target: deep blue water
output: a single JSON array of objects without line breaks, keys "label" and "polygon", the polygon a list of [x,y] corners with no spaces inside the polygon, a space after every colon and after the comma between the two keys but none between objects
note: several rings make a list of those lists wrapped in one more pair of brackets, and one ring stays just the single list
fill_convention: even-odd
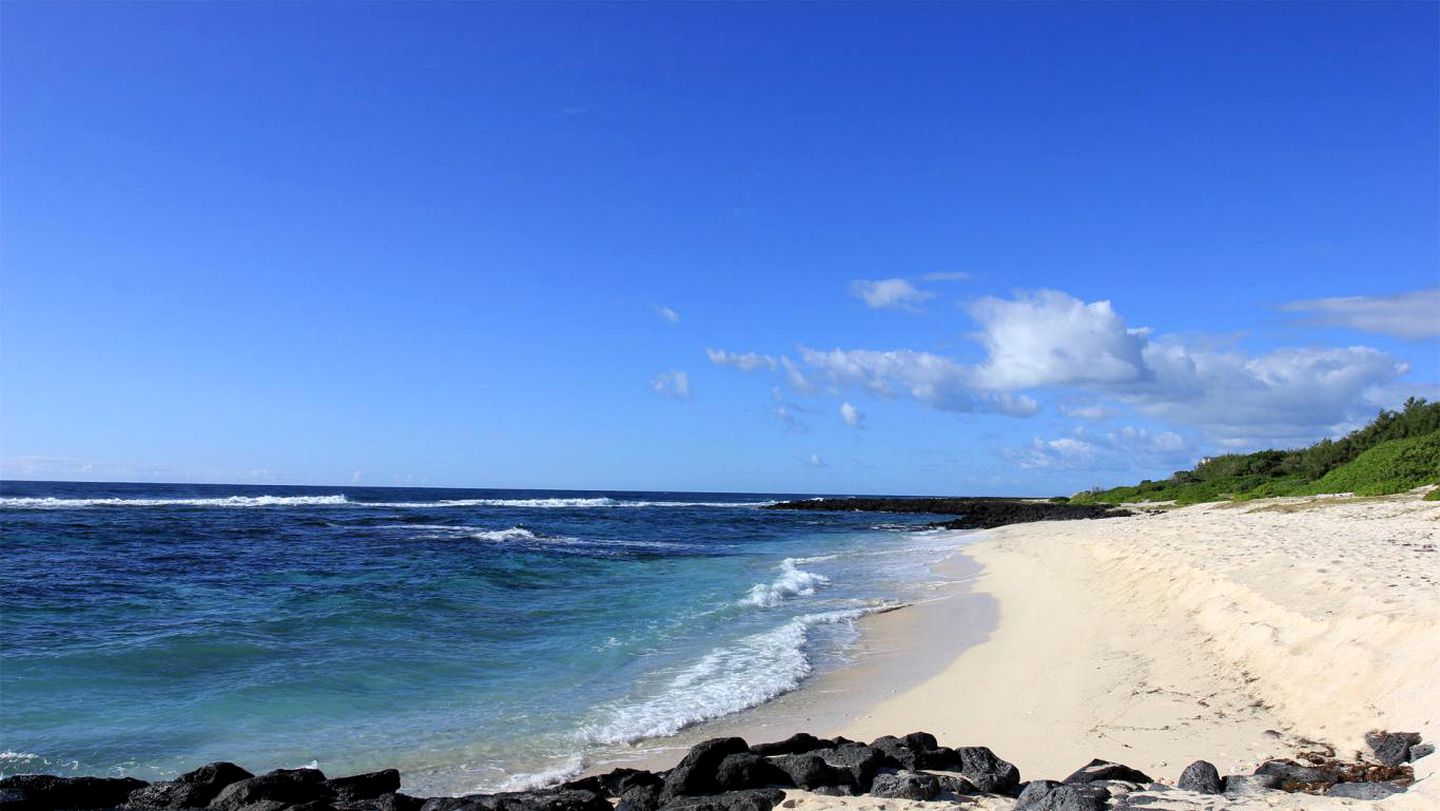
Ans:
[{"label": "deep blue water", "polygon": [[955,543],[942,533],[910,531],[926,517],[768,511],[757,506],[792,495],[38,483],[0,483],[4,562],[0,574],[0,772],[123,773],[155,780],[220,758],[258,769],[316,764],[334,773],[397,765],[412,787],[456,791],[516,786],[540,774],[569,772],[615,748],[758,704],[795,687],[814,671],[843,665],[855,618],[878,606],[910,598],[929,581],[929,566]]}]

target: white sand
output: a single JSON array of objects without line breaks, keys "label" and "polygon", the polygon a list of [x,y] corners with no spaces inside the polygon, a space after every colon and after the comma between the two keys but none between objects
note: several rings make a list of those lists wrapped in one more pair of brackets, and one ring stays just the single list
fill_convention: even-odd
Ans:
[{"label": "white sand", "polygon": [[[1411,495],[1374,499],[1328,497],[1198,506],[1135,518],[1027,524],[1003,528],[965,551],[985,566],[976,589],[999,600],[1000,625],[988,641],[963,651],[942,673],[901,694],[883,698],[853,719],[827,732],[861,739],[916,730],[933,731],[944,745],[986,745],[1019,766],[1024,777],[1060,779],[1095,756],[1116,760],[1173,783],[1184,766],[1197,758],[1245,774],[1266,757],[1292,755],[1302,737],[1332,743],[1343,757],[1364,749],[1362,734],[1375,727],[1419,732],[1432,743],[1440,736],[1440,506]],[[1274,792],[1240,803],[1173,792],[1150,801],[1163,808],[1327,808],[1440,809],[1440,754],[1417,761],[1415,787],[1379,804]],[[935,805],[861,798],[838,799],[793,792],[785,804],[810,811],[897,811]],[[923,608],[872,618],[866,633],[903,637],[924,626]],[[1010,802],[988,801],[976,807],[1009,808]]]}]

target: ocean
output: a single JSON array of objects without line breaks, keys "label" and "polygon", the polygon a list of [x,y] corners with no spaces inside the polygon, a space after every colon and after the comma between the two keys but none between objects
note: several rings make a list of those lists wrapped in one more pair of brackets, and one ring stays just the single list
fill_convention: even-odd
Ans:
[{"label": "ocean", "polygon": [[167,778],[209,761],[230,760],[253,770],[314,765],[334,775],[387,767],[401,768],[408,790],[436,794],[521,788],[577,772],[649,739],[761,704],[853,659],[857,617],[934,593],[932,565],[955,549],[957,533],[924,529],[931,516],[765,511],[763,505],[806,494],[698,493],[5,482],[0,485],[0,774],[35,772]]}]

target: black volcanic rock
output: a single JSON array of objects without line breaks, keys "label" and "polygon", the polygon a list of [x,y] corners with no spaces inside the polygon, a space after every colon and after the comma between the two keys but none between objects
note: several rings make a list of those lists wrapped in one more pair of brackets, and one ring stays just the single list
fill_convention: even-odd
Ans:
[{"label": "black volcanic rock", "polygon": [[961,747],[954,750],[958,760],[958,768],[948,769],[960,773],[983,792],[1009,795],[1013,796],[1020,782],[1020,774],[1018,768],[998,757],[987,747]]},{"label": "black volcanic rock", "polygon": [[1022,499],[952,498],[839,498],[783,502],[767,506],[768,509],[849,512],[854,511],[923,514],[956,515],[960,518],[938,523],[933,526],[955,529],[987,529],[1011,524],[1038,521],[1087,519],[1130,516],[1133,512],[1105,505],[1056,503]]},{"label": "black volcanic rock", "polygon": [[729,791],[777,786],[784,787],[794,787],[794,782],[786,771],[766,758],[747,751],[726,756],[715,771],[714,783],[721,791]]},{"label": "black volcanic rock", "polygon": [[526,792],[512,792],[489,795],[468,795],[460,797],[434,798],[426,801],[419,811],[612,811],[612,806],[602,795],[589,791],[565,789],[548,789]]},{"label": "black volcanic rock", "polygon": [[236,811],[242,807],[264,803],[279,803],[287,806],[319,801],[332,801],[336,793],[326,784],[323,773],[315,769],[281,769],[232,783],[221,790],[207,807],[216,811]]},{"label": "black volcanic rock", "polygon": [[1379,733],[1369,733],[1365,737],[1375,754],[1377,761],[1386,766],[1397,766],[1411,759],[1411,748],[1421,742],[1421,737],[1418,733],[1396,732],[1381,732]]},{"label": "black volcanic rock", "polygon": [[883,753],[898,767],[911,770],[919,768],[917,754],[902,740],[894,736],[883,736],[871,742],[870,746]]},{"label": "black volcanic rock", "polygon": [[380,771],[331,779],[325,782],[334,791],[337,801],[351,801],[375,799],[384,795],[397,793],[400,788],[400,773],[395,769],[387,769]]},{"label": "black volcanic rock", "polygon": [[660,807],[661,785],[636,785],[628,788],[619,795],[619,801],[616,806],[616,811],[654,811]]},{"label": "black volcanic rock", "polygon": [[1100,759],[1093,759],[1090,763],[1070,775],[1061,782],[1068,784],[1079,784],[1109,780],[1120,780],[1143,784],[1152,782],[1151,778],[1142,772],[1123,765]]},{"label": "black volcanic rock", "polygon": [[769,811],[784,798],[784,792],[777,789],[756,789],[750,790],[728,792],[706,796],[682,797],[661,807],[665,811]]},{"label": "black volcanic rock", "polygon": [[785,771],[794,785],[800,788],[811,790],[827,787],[841,787],[852,790],[856,784],[855,776],[848,770],[832,766],[814,752],[809,753],[786,755],[772,759],[775,766]]},{"label": "black volcanic rock", "polygon": [[121,806],[133,792],[147,785],[144,781],[132,778],[62,777],[47,775],[17,775],[0,779],[0,797],[4,798],[6,811],[12,808],[25,808],[34,811],[85,811],[89,809],[112,808]]},{"label": "black volcanic rock", "polygon": [[336,811],[419,811],[425,803],[424,799],[398,793],[383,794],[373,799],[346,801],[337,801],[334,805]]},{"label": "black volcanic rock", "polygon": [[934,799],[941,792],[941,785],[936,776],[921,772],[901,771],[896,773],[876,775],[869,793],[875,797],[924,801]]},{"label": "black volcanic rock", "polygon": [[1079,784],[1063,784],[1048,780],[1039,780],[1028,783],[1017,799],[1014,811],[1105,811],[1111,796],[1109,791],[1101,785]]},{"label": "black volcanic rock", "polygon": [[753,753],[764,756],[770,756],[802,754],[825,748],[832,748],[839,745],[839,741],[818,738],[811,734],[801,732],[779,742],[757,744],[750,748]]},{"label": "black volcanic rock", "polygon": [[679,796],[710,794],[716,792],[715,775],[722,761],[729,755],[749,753],[749,746],[743,739],[736,737],[710,739],[695,745],[680,762],[667,774],[662,792],[662,801],[667,804]]},{"label": "black volcanic rock", "polygon": [[1199,760],[1186,767],[1179,778],[1178,785],[1180,789],[1206,794],[1219,795],[1223,790],[1223,783],[1216,767],[1207,761]]},{"label": "black volcanic rock", "polygon": [[868,790],[877,772],[882,768],[898,768],[899,764],[879,750],[862,744],[849,743],[827,750],[820,750],[816,752],[826,763],[849,772],[857,790]]},{"label": "black volcanic rock", "polygon": [[1391,795],[1405,791],[1407,786],[1393,782],[1359,782],[1339,783],[1329,788],[1326,792],[1326,796],[1348,798],[1364,800],[1381,800]]},{"label": "black volcanic rock", "polygon": [[204,808],[228,785],[254,777],[252,773],[232,763],[216,762],[202,766],[171,781],[153,783],[138,789],[130,794],[126,803],[127,807],[157,809]]}]

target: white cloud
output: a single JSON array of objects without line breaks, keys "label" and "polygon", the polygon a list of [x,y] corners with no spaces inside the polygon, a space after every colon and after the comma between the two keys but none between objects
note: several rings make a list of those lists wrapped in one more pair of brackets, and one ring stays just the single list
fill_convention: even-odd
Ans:
[{"label": "white cloud", "polygon": [[1060,413],[1066,416],[1093,421],[1100,421],[1114,414],[1113,410],[1097,404],[1080,406],[1060,405],[1058,409]]},{"label": "white cloud", "polygon": [[813,468],[823,468],[828,467],[828,463],[816,453],[811,453],[805,461],[806,465]]},{"label": "white cloud", "polygon": [[1284,311],[1312,314],[1306,321],[1317,325],[1345,327],[1356,330],[1379,333],[1415,340],[1440,336],[1440,287],[1387,296],[1365,297],[1360,296],[1327,298],[1291,302],[1281,306]]},{"label": "white cloud", "polygon": [[955,271],[957,272],[936,272],[924,274],[921,279],[926,282],[956,282],[967,281],[972,278],[970,273]]},{"label": "white cloud", "polygon": [[976,369],[976,383],[983,388],[1008,390],[1050,385],[1113,383],[1134,380],[1142,376],[1144,334],[1129,330],[1107,300],[1088,304],[1059,291],[1043,290],[1008,300],[986,297],[971,304],[968,311],[984,328],[979,338],[988,351],[988,359]]},{"label": "white cloud", "polygon": [[942,411],[994,411],[1018,415],[1034,414],[1039,405],[1031,398],[1002,392],[977,391],[972,385],[970,369],[947,358],[930,353],[910,350],[834,350],[822,351],[801,347],[800,352],[802,360],[825,377],[836,389],[860,388],[888,398],[909,397]]},{"label": "white cloud", "polygon": [[654,312],[662,319],[672,324],[680,322],[680,314],[675,310],[667,306],[658,305],[654,305]]},{"label": "white cloud", "polygon": [[1180,435],[1170,431],[1153,432],[1144,428],[1127,426],[1118,430],[1095,435],[1078,426],[1070,435],[1051,439],[1035,437],[1028,448],[1006,450],[1005,454],[1023,468],[1034,469],[1138,470],[1155,469],[1171,470],[1190,463],[1196,452],[1195,448]]},{"label": "white cloud", "polygon": [[[1129,326],[1109,301],[1085,302],[1060,291],[1035,291],[1008,299],[982,298],[967,307],[981,327],[974,337],[987,351],[981,362],[970,365],[936,353],[910,349],[799,349],[799,364],[786,357],[709,350],[711,361],[747,370],[783,370],[794,390],[809,393],[821,388],[838,397],[849,391],[863,391],[894,399],[910,399],[940,411],[1001,413],[1026,417],[1039,411],[1038,401],[1027,392],[1068,393],[1076,400],[1097,399],[1131,408],[1148,417],[1203,430],[1211,441],[1231,447],[1294,446],[1339,433],[1372,416],[1377,404],[1388,403],[1399,389],[1418,390],[1416,385],[1399,386],[1410,367],[1382,351],[1362,346],[1334,348],[1284,348],[1257,354],[1207,346]],[[1105,405],[1060,406],[1061,414],[1092,420],[1115,416]]]},{"label": "white cloud", "polygon": [[900,278],[879,280],[857,280],[850,283],[849,287],[851,294],[862,300],[869,307],[877,309],[897,309],[914,310],[921,304],[935,297],[933,293],[917,288],[907,280]]},{"label": "white cloud", "polygon": [[745,372],[750,372],[759,369],[775,370],[780,364],[776,357],[753,352],[737,353],[710,348],[706,348],[706,355],[713,364],[731,366]]},{"label": "white cloud", "polygon": [[658,375],[652,382],[651,387],[656,394],[676,399],[685,399],[690,397],[691,392],[687,372],[675,370]]},{"label": "white cloud", "polygon": [[863,428],[865,416],[860,410],[848,402],[844,402],[839,406],[839,411],[842,421],[849,426],[857,428]]}]

